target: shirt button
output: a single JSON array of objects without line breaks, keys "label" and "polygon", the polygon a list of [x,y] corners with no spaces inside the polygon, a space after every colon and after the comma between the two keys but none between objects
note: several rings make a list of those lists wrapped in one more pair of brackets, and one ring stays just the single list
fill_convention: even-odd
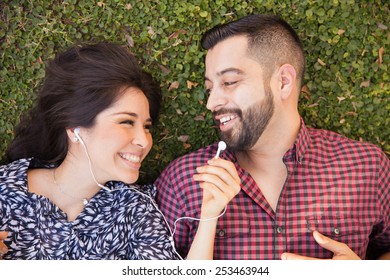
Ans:
[{"label": "shirt button", "polygon": [[278,234],[284,233],[283,232],[283,227],[277,227],[276,230]]},{"label": "shirt button", "polygon": [[336,235],[340,234],[340,231],[337,227],[336,229],[335,227],[334,232]]},{"label": "shirt button", "polygon": [[225,234],[225,230],[221,229],[220,230],[219,229],[217,233],[219,237],[221,237],[225,236],[226,232]]}]

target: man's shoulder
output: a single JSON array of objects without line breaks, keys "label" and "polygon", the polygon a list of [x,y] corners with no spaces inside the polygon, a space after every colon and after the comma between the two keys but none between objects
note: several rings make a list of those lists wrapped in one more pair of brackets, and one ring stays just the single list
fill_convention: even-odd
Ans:
[{"label": "man's shoulder", "polygon": [[204,164],[208,160],[213,157],[213,151],[215,154],[215,148],[216,144],[212,144],[210,145],[205,147],[199,148],[199,149],[183,155],[179,157],[174,160],[167,166],[165,170],[176,169],[181,169]]},{"label": "man's shoulder", "polygon": [[159,177],[156,179],[155,184],[159,186],[162,182],[166,183],[174,181],[179,181],[183,182],[187,180],[192,177],[195,172],[196,174],[196,168],[200,166],[205,165],[209,159],[213,157],[213,152],[215,155],[216,145],[218,144],[211,144],[211,145],[204,147],[181,156],[172,161],[161,173]]},{"label": "man's shoulder", "polygon": [[383,150],[378,146],[374,144],[365,141],[361,141],[355,140],[336,132],[324,129],[308,128],[308,129],[312,144],[315,149],[320,148],[327,150],[339,151],[343,153],[348,153],[364,155],[369,155],[382,157],[384,154]]}]

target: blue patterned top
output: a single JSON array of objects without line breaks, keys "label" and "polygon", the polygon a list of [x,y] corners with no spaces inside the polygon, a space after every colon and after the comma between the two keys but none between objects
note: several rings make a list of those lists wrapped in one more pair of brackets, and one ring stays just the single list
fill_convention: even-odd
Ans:
[{"label": "blue patterned top", "polygon": [[4,242],[10,249],[3,259],[148,259],[179,259],[169,240],[169,230],[162,215],[156,208],[150,197],[154,197],[156,191],[154,185],[138,186],[130,186],[120,182],[109,182],[105,185],[113,191],[109,192],[102,189],[93,197],[74,221],[68,221],[65,213],[47,198],[27,191],[27,172],[29,168],[41,167],[50,168],[33,159],[22,159],[0,167],[0,230],[8,231],[8,237]]}]

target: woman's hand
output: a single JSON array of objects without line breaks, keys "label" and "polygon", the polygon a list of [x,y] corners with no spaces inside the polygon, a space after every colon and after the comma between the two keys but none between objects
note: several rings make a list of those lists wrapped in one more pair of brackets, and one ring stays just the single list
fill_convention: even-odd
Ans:
[{"label": "woman's hand", "polygon": [[201,212],[201,219],[212,218],[218,216],[234,196],[238,194],[240,190],[240,179],[233,163],[229,161],[218,158],[214,158],[208,161],[209,165],[202,166],[197,168],[198,174],[193,175],[194,180],[200,182],[200,186],[203,190],[203,196]]},{"label": "woman's hand", "polygon": [[208,161],[208,165],[202,166],[197,168],[198,173],[193,176],[194,180],[199,182],[200,186],[203,190],[203,195],[200,219],[202,219],[199,224],[198,228],[189,252],[186,259],[213,259],[213,251],[216,228],[218,219],[217,218],[233,197],[239,193],[240,189],[240,179],[233,163],[219,158],[214,158]]},{"label": "woman's hand", "polygon": [[8,248],[7,247],[3,242],[4,241],[8,234],[8,232],[4,231],[0,231],[0,260],[2,259],[3,255],[7,253],[8,252]]}]

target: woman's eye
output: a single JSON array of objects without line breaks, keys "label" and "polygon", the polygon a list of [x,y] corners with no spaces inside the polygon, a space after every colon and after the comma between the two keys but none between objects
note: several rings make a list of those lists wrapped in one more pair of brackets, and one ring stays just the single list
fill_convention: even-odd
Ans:
[{"label": "woman's eye", "polygon": [[153,126],[151,124],[149,125],[145,125],[145,130],[150,131],[151,131]]},{"label": "woman's eye", "polygon": [[134,121],[130,120],[124,120],[126,121],[122,121],[121,124],[133,125],[134,123]]}]

